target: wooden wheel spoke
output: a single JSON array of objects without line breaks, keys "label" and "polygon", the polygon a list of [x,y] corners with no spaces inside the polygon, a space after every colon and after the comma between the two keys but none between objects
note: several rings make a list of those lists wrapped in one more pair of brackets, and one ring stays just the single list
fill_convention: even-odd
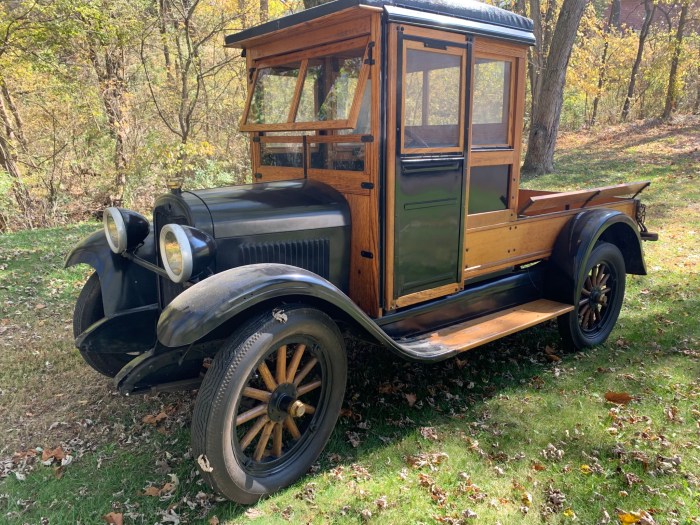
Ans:
[{"label": "wooden wheel spoke", "polygon": [[599,286],[604,287],[607,282],[611,275],[612,274],[607,274],[600,280],[599,285]]},{"label": "wooden wheel spoke", "polygon": [[302,358],[306,347],[306,345],[300,343],[298,344],[288,368],[286,377],[286,381],[290,383],[293,381]]},{"label": "wooden wheel spoke", "polygon": [[588,314],[588,320],[587,324],[588,328],[591,328],[592,325],[594,320],[594,306],[592,306],[589,311]]},{"label": "wooden wheel spoke", "polygon": [[586,296],[590,296],[591,292],[588,290],[584,288],[581,291],[582,295]]},{"label": "wooden wheel spoke", "polygon": [[588,298],[584,298],[579,301],[579,307],[583,307],[585,305],[589,303],[589,299]]},{"label": "wooden wheel spoke", "polygon": [[272,393],[250,387],[245,387],[243,391],[243,396],[265,402],[268,402]]},{"label": "wooden wheel spoke", "polygon": [[316,409],[314,406],[304,403],[305,410],[305,414],[311,414],[315,413]]},{"label": "wooden wheel spoke", "polygon": [[601,289],[601,294],[606,294],[612,289],[609,287],[605,287]]},{"label": "wooden wheel spoke", "polygon": [[284,345],[279,348],[277,352],[276,367],[276,380],[278,384],[286,382],[286,367],[287,369],[286,360],[287,347],[288,346]]},{"label": "wooden wheel spoke", "polygon": [[245,450],[266,424],[269,420],[268,416],[264,415],[258,419],[254,425],[250,428],[240,441],[241,450]]},{"label": "wooden wheel spoke", "polygon": [[257,444],[255,449],[254,456],[255,461],[260,461],[263,457],[266,450],[269,439],[275,425],[274,421],[268,421],[263,429],[262,434]]},{"label": "wooden wheel spoke", "polygon": [[585,316],[590,308],[590,304],[591,303],[587,302],[580,311],[579,314],[582,318],[583,319],[585,319]]},{"label": "wooden wheel spoke", "polygon": [[311,371],[318,362],[318,359],[314,357],[306,364],[296,377],[293,382],[295,386],[298,386],[301,382]]},{"label": "wooden wheel spoke", "polygon": [[297,396],[299,397],[315,389],[320,387],[322,383],[321,380],[317,380],[312,382],[298,387],[297,392]]},{"label": "wooden wheel spoke", "polygon": [[283,434],[283,428],[282,423],[276,423],[274,428],[273,437],[273,454],[278,458],[282,456]]},{"label": "wooden wheel spoke", "polygon": [[599,265],[592,267],[590,278],[591,283],[594,287],[597,284],[598,274],[600,267]]},{"label": "wooden wheel spoke", "polygon": [[236,426],[240,425],[264,414],[267,412],[267,404],[261,404],[247,411],[240,414],[236,417]]},{"label": "wooden wheel spoke", "polygon": [[590,290],[592,287],[591,279],[589,275],[586,279],[585,284],[584,282],[583,290],[590,291]]},{"label": "wooden wheel spoke", "polygon": [[277,384],[270,371],[266,363],[263,361],[258,367],[258,371],[264,382],[267,388],[272,392],[277,386]]},{"label": "wooden wheel spoke", "polygon": [[296,424],[293,420],[291,416],[287,416],[284,422],[284,425],[291,434],[294,439],[298,439],[302,436]]}]

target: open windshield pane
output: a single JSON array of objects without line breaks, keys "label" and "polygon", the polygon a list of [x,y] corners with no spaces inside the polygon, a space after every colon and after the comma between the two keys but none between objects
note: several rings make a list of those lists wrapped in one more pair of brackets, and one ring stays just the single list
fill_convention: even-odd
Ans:
[{"label": "open windshield pane", "polygon": [[300,62],[259,69],[247,119],[248,124],[274,124],[287,122],[300,69]]},{"label": "open windshield pane", "polygon": [[309,59],[304,80],[300,102],[295,121],[300,122],[307,122],[341,120],[349,119],[359,80],[363,61],[364,47],[335,53],[331,55]]}]

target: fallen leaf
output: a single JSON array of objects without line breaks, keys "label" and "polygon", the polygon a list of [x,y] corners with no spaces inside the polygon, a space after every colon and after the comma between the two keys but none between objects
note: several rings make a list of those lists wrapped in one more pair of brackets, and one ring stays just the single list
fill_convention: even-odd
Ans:
[{"label": "fallen leaf", "polygon": [[264,515],[263,511],[257,508],[248,508],[250,509],[246,510],[245,515],[248,519],[256,519],[263,516]]},{"label": "fallen leaf", "polygon": [[144,490],[143,495],[145,496],[156,497],[160,496],[160,489],[154,486],[150,486],[145,489]]},{"label": "fallen leaf", "polygon": [[212,472],[214,469],[210,465],[208,460],[204,454],[202,454],[197,457],[197,462],[200,468],[203,472],[208,473]]},{"label": "fallen leaf", "polygon": [[417,397],[416,394],[408,393],[404,394],[405,400],[406,399],[409,406],[409,407],[413,407],[417,401]]},{"label": "fallen leaf", "polygon": [[123,525],[123,514],[121,513],[110,512],[102,517],[105,522],[111,525]]},{"label": "fallen leaf", "polygon": [[638,512],[623,512],[618,514],[618,518],[623,525],[630,525],[638,523],[641,518],[641,514]]},{"label": "fallen leaf", "polygon": [[624,392],[606,392],[605,399],[609,402],[617,404],[627,404],[633,399],[628,393]]},{"label": "fallen leaf", "polygon": [[208,524],[211,525],[219,525],[220,521],[218,517],[215,515],[208,520]]}]

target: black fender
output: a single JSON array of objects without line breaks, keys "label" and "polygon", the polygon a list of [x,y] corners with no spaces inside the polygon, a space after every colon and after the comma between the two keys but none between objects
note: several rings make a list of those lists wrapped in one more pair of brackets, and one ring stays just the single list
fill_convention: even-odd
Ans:
[{"label": "black fender", "polygon": [[[103,230],[99,230],[84,239],[74,247],[66,257],[64,264],[65,268],[80,264],[87,264],[95,269],[100,278],[105,317],[110,317],[122,311],[141,307],[157,303],[157,275],[146,269],[111,251],[108,244]],[[155,248],[153,231],[151,231],[138,251],[138,256],[155,264]]]},{"label": "black fender", "polygon": [[341,320],[352,326],[369,339],[393,351],[404,358],[421,361],[437,361],[452,356],[436,347],[435,352],[415,351],[408,346],[398,343],[387,334],[343,292],[330,282],[308,270],[288,265],[267,263],[250,265],[234,268],[214,275],[189,288],[175,298],[163,311],[158,321],[157,332],[159,342],[166,347],[179,347],[192,344],[204,339],[218,328],[226,327],[228,336],[235,330],[239,320],[258,307],[294,302],[306,302],[320,308],[337,320]]},{"label": "black fender", "polygon": [[572,305],[576,299],[575,294],[579,283],[584,277],[585,265],[591,252],[598,241],[604,241],[616,245],[624,257],[626,274],[647,275],[643,253],[641,237],[636,223],[627,215],[616,210],[606,209],[595,209],[581,212],[574,216],[561,231],[555,242],[549,262],[552,271],[546,280],[546,297]]}]

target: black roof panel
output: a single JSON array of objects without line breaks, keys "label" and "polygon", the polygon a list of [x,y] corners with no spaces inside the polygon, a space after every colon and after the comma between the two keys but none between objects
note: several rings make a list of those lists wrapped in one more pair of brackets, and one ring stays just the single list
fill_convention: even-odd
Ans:
[{"label": "black roof panel", "polygon": [[534,44],[533,23],[530,19],[500,8],[474,0],[335,0],[325,4],[271,21],[226,37],[225,41],[226,45],[234,45],[245,40],[283,29],[349,8],[362,5],[384,8],[389,20],[406,23],[414,23],[422,26],[443,28],[466,33],[481,34],[528,44]]}]

